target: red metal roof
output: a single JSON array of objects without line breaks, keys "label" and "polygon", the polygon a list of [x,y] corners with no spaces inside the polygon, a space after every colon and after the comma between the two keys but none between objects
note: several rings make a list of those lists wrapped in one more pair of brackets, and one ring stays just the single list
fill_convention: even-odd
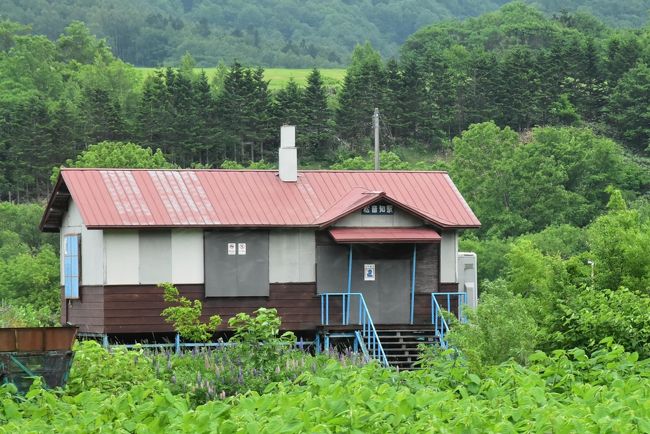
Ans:
[{"label": "red metal roof", "polygon": [[408,228],[379,228],[371,227],[357,228],[337,227],[329,230],[329,232],[337,243],[428,243],[439,242],[441,238],[438,232],[433,229],[428,227]]},{"label": "red metal roof", "polygon": [[385,196],[384,192],[372,192],[363,188],[355,187],[329,208],[322,214],[316,218],[315,223],[321,226],[326,225],[343,217],[376,201]]},{"label": "red metal roof", "polygon": [[[102,169],[63,169],[52,198],[68,189],[72,198],[79,208],[85,225],[90,228],[131,227],[200,227],[223,226],[230,227],[299,226],[318,227],[328,224],[378,198],[383,198],[442,228],[480,227],[480,223],[445,172],[365,171],[299,171],[298,182],[282,182],[275,171],[103,169]],[[54,213],[51,200],[40,227],[47,229],[55,229],[54,219],[48,220]]]}]

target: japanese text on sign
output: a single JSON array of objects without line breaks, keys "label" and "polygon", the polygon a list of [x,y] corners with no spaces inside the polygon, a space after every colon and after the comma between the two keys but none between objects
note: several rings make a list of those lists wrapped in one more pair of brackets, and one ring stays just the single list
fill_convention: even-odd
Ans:
[{"label": "japanese text on sign", "polygon": [[362,209],[362,214],[369,215],[390,215],[394,214],[394,206],[391,204],[375,204],[373,205],[368,205]]}]

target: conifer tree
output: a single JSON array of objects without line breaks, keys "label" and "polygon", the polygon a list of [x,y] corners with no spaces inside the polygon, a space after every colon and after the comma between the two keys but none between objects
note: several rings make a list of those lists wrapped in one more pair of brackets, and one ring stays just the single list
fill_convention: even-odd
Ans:
[{"label": "conifer tree", "polygon": [[243,67],[236,61],[231,67],[224,79],[223,87],[218,99],[220,117],[223,121],[224,131],[224,140],[229,144],[229,148],[233,150],[229,159],[242,162],[249,160],[263,159],[265,153],[264,146],[271,136],[271,100],[268,83],[264,78],[264,68],[253,69]]},{"label": "conifer tree", "polygon": [[193,141],[192,146],[193,156],[192,161],[208,165],[219,159],[225,158],[219,137],[216,106],[208,80],[205,71],[201,71],[193,85],[193,111],[195,115],[195,120],[191,126]]},{"label": "conifer tree", "polygon": [[126,130],[126,126],[122,117],[121,108],[119,102],[113,99],[105,89],[91,88],[84,92],[83,110],[85,125],[85,131],[86,143],[89,144],[107,140],[118,140],[124,137]]},{"label": "conifer tree", "polygon": [[304,102],[304,92],[291,77],[286,86],[278,91],[275,97],[274,106],[274,120],[277,125],[296,125],[300,134],[304,125],[304,117],[305,113]]},{"label": "conifer tree", "polygon": [[193,98],[193,89],[191,79],[186,75],[169,69],[166,74],[168,80],[167,85],[167,91],[169,96],[173,135],[170,137],[171,143],[170,151],[172,161],[188,166],[191,162],[191,149],[194,139],[191,126],[195,122],[195,118]]},{"label": "conifer tree", "polygon": [[245,74],[245,70],[240,63],[234,62],[226,74],[223,80],[223,86],[219,95],[218,102],[218,110],[224,126],[224,141],[228,146],[227,159],[235,161],[242,161],[243,157],[237,150],[241,148],[241,143],[245,134],[244,130],[247,126],[245,122],[247,110],[246,105],[247,98],[244,91],[246,79]]},{"label": "conifer tree", "polygon": [[[272,123],[272,101],[268,86],[269,82],[264,77],[264,68],[258,67],[251,74],[252,84],[251,82],[252,91],[251,100],[249,104],[249,118],[251,122],[250,153],[250,161],[265,160],[265,144],[270,141],[274,130]],[[259,149],[259,155],[256,159],[256,149]]]},{"label": "conifer tree", "polygon": [[619,136],[635,150],[650,153],[650,67],[640,62],[636,67],[625,73],[614,88],[609,107],[609,120],[615,127]]},{"label": "conifer tree", "polygon": [[307,159],[322,160],[328,152],[332,142],[330,121],[331,115],[331,111],[328,105],[326,90],[319,70],[314,68],[309,75],[307,79],[307,85],[303,93],[304,126],[301,141],[304,149],[302,154]]},{"label": "conifer tree", "polygon": [[171,120],[170,105],[164,74],[162,70],[157,70],[155,73],[146,79],[143,88],[142,96],[137,109],[137,122],[139,135],[141,143],[152,146],[160,147],[165,152],[169,152],[169,136],[172,125]]},{"label": "conifer tree", "polygon": [[381,108],[381,104],[384,100],[386,88],[385,77],[385,69],[380,56],[367,42],[364,46],[357,46],[352,55],[352,62],[347,71],[339,99],[339,108],[336,115],[337,127],[338,132],[344,140],[348,141],[351,149],[357,151],[361,151],[364,139],[368,140],[371,134],[372,116],[375,108]]}]

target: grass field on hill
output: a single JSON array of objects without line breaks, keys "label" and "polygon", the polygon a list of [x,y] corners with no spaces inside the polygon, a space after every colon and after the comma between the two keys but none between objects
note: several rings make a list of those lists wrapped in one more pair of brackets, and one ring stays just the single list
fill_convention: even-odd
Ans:
[{"label": "grass field on hill", "polygon": [[[300,85],[304,86],[311,69],[296,69],[274,68],[269,68],[265,70],[265,77],[269,82],[269,88],[274,91],[284,87],[291,77]],[[321,74],[324,82],[327,87],[338,87],[342,82],[345,75],[345,69],[320,69]],[[135,68],[142,73],[143,79],[158,68],[139,67]],[[209,79],[212,79],[218,68],[196,68],[197,72],[203,70],[205,71]]]}]

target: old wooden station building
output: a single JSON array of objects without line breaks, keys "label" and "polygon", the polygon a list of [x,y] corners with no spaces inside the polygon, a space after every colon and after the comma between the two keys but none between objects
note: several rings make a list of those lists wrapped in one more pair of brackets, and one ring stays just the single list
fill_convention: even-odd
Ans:
[{"label": "old wooden station building", "polygon": [[435,327],[436,294],[464,294],[472,305],[476,298],[476,256],[458,253],[458,230],[479,227],[479,222],[446,172],[298,170],[293,127],[283,126],[278,170],[204,170],[62,169],[41,222],[41,230],[61,233],[62,322],[78,325],[81,332],[108,335],[167,333],[174,330],[160,315],[165,305],[158,282],[173,282],[186,297],[203,300],[205,316],[220,314],[225,320],[240,311],[252,312],[259,307],[277,307],[285,329],[313,337],[318,330],[337,323],[366,334],[365,328],[400,330]]}]

